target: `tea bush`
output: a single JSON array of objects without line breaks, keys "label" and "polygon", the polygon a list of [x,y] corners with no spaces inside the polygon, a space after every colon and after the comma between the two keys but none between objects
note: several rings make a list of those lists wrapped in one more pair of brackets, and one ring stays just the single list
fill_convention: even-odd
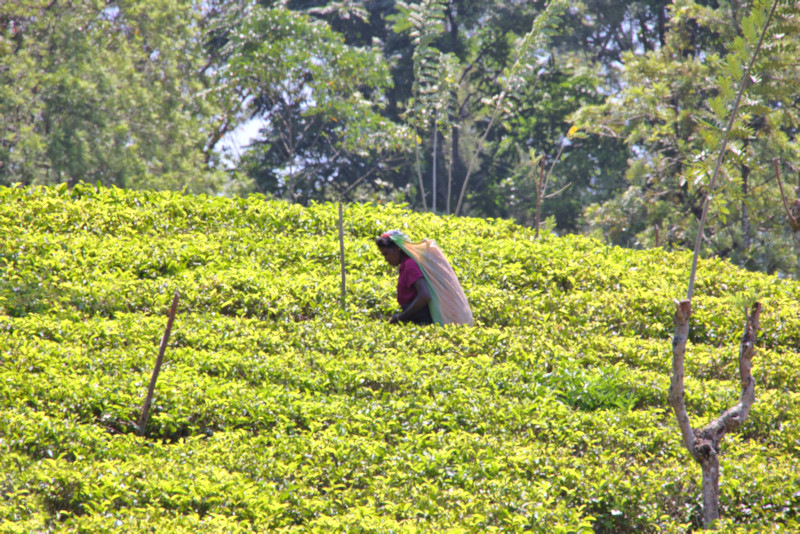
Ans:
[{"label": "tea bush", "polygon": [[[254,197],[235,199],[98,188],[82,184],[70,188],[4,188],[0,195],[0,531],[249,532],[253,531],[478,532],[681,532],[701,526],[700,472],[685,450],[666,398],[670,380],[673,300],[682,297],[691,257],[681,252],[622,250],[579,236],[534,238],[532,231],[509,222],[416,214],[399,205],[345,205],[346,310],[341,310],[337,206],[326,204],[303,207]],[[741,432],[723,439],[721,490],[722,530],[786,532],[800,529],[800,425],[800,283],[743,271],[719,260],[700,261],[687,358],[687,405],[695,427],[715,417],[738,400],[738,342],[743,326],[742,295],[756,295],[764,305],[755,368],[757,402]],[[475,327],[390,325],[396,278],[371,241],[390,227],[437,240],[451,260],[474,310]],[[174,292],[180,293],[179,309],[158,382],[146,435],[139,438],[136,425]]]}]

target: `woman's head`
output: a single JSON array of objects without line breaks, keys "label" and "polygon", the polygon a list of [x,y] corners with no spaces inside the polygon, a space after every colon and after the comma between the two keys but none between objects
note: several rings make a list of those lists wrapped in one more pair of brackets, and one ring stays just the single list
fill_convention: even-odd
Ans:
[{"label": "woman's head", "polygon": [[389,264],[393,266],[398,266],[405,255],[405,254],[391,238],[390,234],[386,233],[376,239],[375,242],[381,253]]},{"label": "woman's head", "polygon": [[399,248],[396,244],[391,238],[389,234],[386,233],[375,239],[376,245],[380,248]]}]

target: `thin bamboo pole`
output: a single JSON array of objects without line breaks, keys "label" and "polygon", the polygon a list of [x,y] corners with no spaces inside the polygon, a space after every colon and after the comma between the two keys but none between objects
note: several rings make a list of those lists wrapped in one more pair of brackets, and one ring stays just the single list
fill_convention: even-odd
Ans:
[{"label": "thin bamboo pole", "polygon": [[338,212],[339,218],[338,223],[339,237],[340,253],[341,275],[341,307],[342,311],[345,311],[346,303],[345,304],[346,284],[346,273],[345,264],[344,245],[343,222],[343,209],[341,201],[338,206],[339,210]]},{"label": "thin bamboo pole", "polygon": [[149,412],[158,375],[162,364],[165,351],[176,314],[179,294],[176,290],[174,296],[165,331],[161,341],[159,352],[150,381],[146,398],[143,406],[138,425],[138,432],[140,436],[144,436],[149,416]]}]

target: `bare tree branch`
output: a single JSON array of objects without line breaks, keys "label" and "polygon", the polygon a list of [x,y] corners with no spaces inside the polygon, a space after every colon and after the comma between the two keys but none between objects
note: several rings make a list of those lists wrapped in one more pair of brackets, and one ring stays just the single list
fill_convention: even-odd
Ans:
[{"label": "bare tree branch", "polygon": [[700,430],[692,430],[685,407],[684,378],[684,356],[689,327],[689,318],[691,314],[691,303],[688,299],[676,303],[677,309],[675,316],[675,333],[673,339],[673,373],[669,394],[669,401],[676,415],[683,439],[683,443],[695,461],[700,464],[702,472],[703,512],[704,527],[709,528],[719,517],[719,458],[720,442],[726,433],[737,430],[745,421],[755,400],[755,380],[752,376],[752,360],[755,354],[755,345],[762,307],[760,303],[755,303],[747,317],[745,328],[740,342],[739,365],[741,392],[739,402]]},{"label": "bare tree branch", "polygon": [[418,183],[420,190],[421,197],[423,206],[423,211],[427,211],[427,205],[421,171],[420,165],[419,144],[417,140],[418,138],[417,132],[415,126],[414,133],[414,138],[412,141],[414,144],[415,149],[416,167],[418,179]]},{"label": "bare tree branch", "polygon": [[709,193],[705,199],[697,233],[689,282],[687,294],[687,300],[692,299],[700,246],[709,204],[713,194],[718,175],[724,159],[730,134],[736,119],[737,112],[742,99],[747,82],[751,79],[751,72],[757,56],[776,8],[779,0],[774,0],[753,53],[744,69],[739,84],[735,101],[729,116],[729,120],[724,131],[721,144],[709,188]]},{"label": "bare tree branch", "polygon": [[686,343],[688,339],[689,325],[689,320],[691,313],[691,300],[676,301],[676,312],[674,317],[675,331],[672,342],[673,348],[673,373],[669,390],[669,400],[677,419],[682,436],[684,446],[693,454],[695,443],[695,439],[685,407],[684,373],[684,360]]},{"label": "bare tree branch", "polygon": [[377,164],[372,166],[372,168],[362,175],[345,189],[342,193],[342,197],[346,195],[355,187],[376,171],[378,167]]}]

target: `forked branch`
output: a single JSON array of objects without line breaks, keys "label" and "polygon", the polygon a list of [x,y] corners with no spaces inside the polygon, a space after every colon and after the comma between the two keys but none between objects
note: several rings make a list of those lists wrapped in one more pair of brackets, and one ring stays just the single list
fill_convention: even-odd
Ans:
[{"label": "forked branch", "polygon": [[722,437],[728,432],[737,430],[747,418],[752,405],[755,399],[755,381],[751,374],[752,364],[752,359],[755,354],[755,343],[760,321],[761,303],[755,303],[747,319],[747,323],[740,342],[739,365],[741,392],[739,402],[733,407],[727,410],[716,419],[695,433],[698,439],[711,442],[717,450]]},{"label": "forked branch", "polygon": [[675,315],[675,333],[673,339],[673,374],[669,394],[669,401],[675,413],[682,435],[683,443],[695,461],[701,465],[703,477],[702,487],[703,495],[703,520],[705,528],[709,528],[719,517],[719,458],[720,442],[727,432],[737,430],[745,421],[755,400],[755,381],[752,375],[752,360],[755,354],[755,343],[759,327],[761,304],[755,303],[749,313],[741,340],[739,354],[739,367],[741,391],[739,402],[701,429],[693,430],[691,426],[685,406],[684,375],[684,356],[689,327],[689,318],[691,314],[691,303],[688,299],[676,303],[677,309]]},{"label": "forked branch", "polygon": [[691,453],[694,449],[695,439],[685,407],[684,370],[684,361],[686,344],[689,330],[689,320],[691,313],[691,300],[684,300],[676,303],[676,312],[674,317],[675,331],[673,338],[673,371],[669,393],[669,401],[675,413],[681,432],[684,445]]}]

